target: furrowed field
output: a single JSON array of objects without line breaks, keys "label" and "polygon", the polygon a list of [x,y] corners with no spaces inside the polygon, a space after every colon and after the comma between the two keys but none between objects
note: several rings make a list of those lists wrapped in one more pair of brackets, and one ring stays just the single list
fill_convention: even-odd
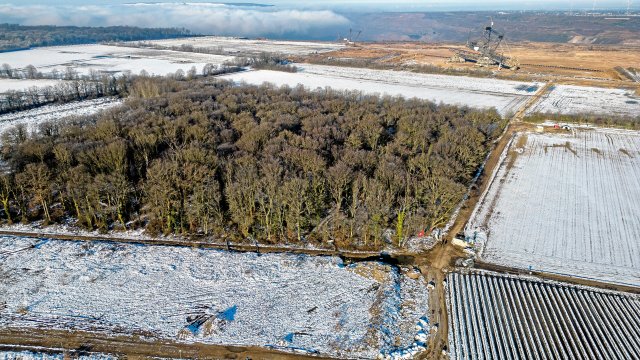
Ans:
[{"label": "furrowed field", "polygon": [[640,134],[632,131],[599,129],[594,130],[575,129],[571,132],[549,134],[521,133],[513,141],[488,190],[467,227],[467,237],[481,247],[480,258],[484,261],[501,265],[550,272],[637,286],[640,282],[640,187]]}]

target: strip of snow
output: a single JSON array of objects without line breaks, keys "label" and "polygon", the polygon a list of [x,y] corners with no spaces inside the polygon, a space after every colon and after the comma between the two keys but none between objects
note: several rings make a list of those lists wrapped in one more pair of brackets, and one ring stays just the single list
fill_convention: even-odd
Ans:
[{"label": "strip of snow", "polygon": [[264,70],[243,72],[225,75],[221,77],[239,83],[247,83],[255,85],[270,83],[280,86],[295,87],[299,84],[311,90],[329,88],[342,91],[346,90],[361,91],[366,94],[374,94],[424,99],[439,103],[485,109],[494,108],[503,116],[515,113],[535,92],[542,84],[490,79],[415,73],[403,71],[379,70],[305,64],[295,64],[299,69],[297,73],[292,73]]},{"label": "strip of snow", "polygon": [[270,53],[277,53],[287,55],[305,55],[335,51],[344,48],[345,45],[340,43],[320,42],[286,41],[246,39],[227,37],[208,36],[206,37],[196,37],[172,39],[148,41],[143,42],[168,47],[185,45],[192,46],[197,49],[212,49],[223,53],[241,56],[254,56],[265,52]]},{"label": "strip of snow", "polygon": [[14,79],[0,78],[0,94],[5,93],[9,91],[23,91],[27,90],[31,88],[41,88],[49,86],[54,86],[58,84],[64,80],[31,79]]},{"label": "strip of snow", "polygon": [[0,326],[98,331],[113,334],[143,334],[147,337],[192,343],[269,346],[291,350],[298,349],[335,357],[375,358],[381,352],[411,346],[416,334],[415,324],[428,313],[428,291],[423,279],[413,280],[401,274],[397,268],[376,262],[362,262],[346,266],[339,258],[281,254],[234,253],[186,247],[150,246],[104,242],[82,242],[12,237],[0,237],[0,304],[6,304],[0,312]]}]

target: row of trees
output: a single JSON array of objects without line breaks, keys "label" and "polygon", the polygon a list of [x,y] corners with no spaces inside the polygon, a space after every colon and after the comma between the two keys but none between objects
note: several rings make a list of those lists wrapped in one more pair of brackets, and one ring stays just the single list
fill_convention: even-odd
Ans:
[{"label": "row of trees", "polygon": [[88,79],[78,79],[70,81],[61,82],[53,86],[37,87],[32,87],[24,91],[7,91],[0,98],[0,114],[13,111],[24,110],[52,103],[60,103],[97,98],[107,96],[124,96],[128,93],[128,89],[132,79],[130,76],[124,75],[115,76],[105,74],[94,80]]},{"label": "row of trees", "polygon": [[191,36],[190,30],[175,28],[142,28],[127,26],[95,27],[55,26],[27,26],[12,24],[0,24],[0,52],[33,47],[93,43],[112,41],[130,41],[173,38]]},{"label": "row of trees", "polygon": [[[640,114],[634,116],[608,116],[593,114],[575,114],[541,113],[535,113],[525,117],[524,121],[536,123],[542,123],[548,121],[554,121],[558,123],[566,123],[588,125],[594,125],[604,127],[611,127],[624,128],[632,130],[640,130]],[[631,103],[638,103],[633,100],[629,100]]]},{"label": "row of trees", "polygon": [[477,111],[415,100],[371,97],[359,93],[309,92],[301,88],[241,87],[204,78],[190,81],[154,78],[137,78],[129,89],[131,97],[124,105],[100,115],[98,119],[77,119],[42,125],[39,131],[30,135],[18,126],[2,136],[2,157],[11,169],[0,177],[0,194],[6,222],[43,220],[49,223],[75,218],[80,227],[105,230],[144,227],[151,233],[210,235],[240,241],[248,239],[265,243],[330,244],[344,248],[378,249],[391,243],[401,246],[406,238],[444,225],[464,195],[465,190],[486,155],[490,142],[497,137],[505,124],[495,111]]},{"label": "row of trees", "polygon": [[233,59],[227,62],[227,66],[245,67],[250,66],[257,69],[272,70],[290,72],[297,72],[297,67],[291,64],[291,62],[285,55],[276,53],[264,52],[255,53],[248,56],[238,56],[236,51],[225,50],[222,46],[208,47],[194,46],[190,44],[172,45],[163,45],[155,43],[146,42],[128,43],[116,43],[112,45],[124,46],[128,46],[136,48],[145,48],[159,50],[166,50],[199,53],[217,55],[234,55]]}]

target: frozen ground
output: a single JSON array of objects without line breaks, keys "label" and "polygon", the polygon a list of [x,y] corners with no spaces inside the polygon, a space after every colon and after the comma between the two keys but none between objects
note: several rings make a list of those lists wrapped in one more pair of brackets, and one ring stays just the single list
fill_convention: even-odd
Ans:
[{"label": "frozen ground", "polygon": [[573,133],[555,134],[523,133],[513,140],[504,157],[490,186],[479,203],[465,231],[469,241],[475,241],[480,248],[480,257],[485,261],[511,267],[556,273],[640,287],[640,132],[606,129],[574,129]]},{"label": "frozen ground", "polygon": [[631,90],[601,88],[566,85],[555,85],[553,89],[527,111],[528,114],[535,113],[572,114],[594,114],[607,115],[638,116],[640,113],[640,96],[634,95]]},{"label": "frozen ground", "polygon": [[19,124],[24,124],[28,132],[32,132],[38,129],[38,125],[44,122],[55,121],[71,116],[90,115],[98,112],[118,105],[122,103],[121,99],[111,98],[100,98],[98,99],[75,102],[59,105],[49,105],[29,110],[0,115],[0,134],[4,133],[6,130]]},{"label": "frozen ground", "polygon": [[236,73],[223,76],[234,81],[258,85],[265,82],[272,83],[278,86],[287,86],[294,87],[300,83],[307,88],[313,89],[330,87],[335,90],[350,90],[361,91],[368,94],[377,94],[430,100],[436,103],[441,103],[466,106],[477,108],[496,108],[500,114],[505,115],[515,113],[537,90],[541,84],[489,79],[416,73],[400,71],[378,70],[305,64],[296,64],[300,71],[296,73],[290,73],[264,70]]},{"label": "frozen ground", "polygon": [[[30,88],[35,87],[40,88],[50,86],[55,86],[63,80],[52,80],[40,79],[36,80],[26,79],[12,79],[0,78],[0,94],[5,93],[9,91],[24,91]],[[0,54],[0,58],[3,56]]]},{"label": "frozen ground", "polygon": [[149,246],[96,242],[80,242],[0,237],[0,305],[0,327],[27,327],[84,330],[123,334],[143,334],[150,337],[185,342],[269,346],[310,351],[337,357],[375,358],[379,353],[415,345],[416,326],[428,312],[428,294],[423,280],[412,280],[393,267],[375,262],[362,262],[347,266],[338,258],[280,254],[233,253],[184,247]]},{"label": "frozen ground", "polygon": [[45,47],[5,53],[0,54],[0,64],[8,63],[13,69],[23,69],[28,65],[32,65],[42,72],[50,72],[56,70],[63,73],[68,67],[72,67],[80,74],[89,74],[91,69],[102,72],[119,73],[128,71],[137,74],[144,70],[150,74],[159,75],[164,75],[175,72],[180,69],[186,72],[194,65],[200,74],[203,66],[208,63],[219,65],[233,58],[226,56],[212,55],[164,50],[142,49],[127,47],[100,45],[73,45],[67,46]]},{"label": "frozen ground", "polygon": [[231,55],[246,56],[257,55],[265,52],[272,53],[277,53],[287,55],[306,55],[334,51],[344,48],[344,44],[338,43],[320,42],[283,41],[269,40],[255,40],[225,37],[208,36],[206,37],[198,37],[147,41],[143,42],[163,46],[176,46],[189,45],[195,48],[208,49]]}]

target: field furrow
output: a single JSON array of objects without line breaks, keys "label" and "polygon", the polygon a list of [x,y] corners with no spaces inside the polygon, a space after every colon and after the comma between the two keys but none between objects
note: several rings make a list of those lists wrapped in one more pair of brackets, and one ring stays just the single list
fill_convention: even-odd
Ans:
[{"label": "field furrow", "polygon": [[[529,277],[518,277],[483,271],[471,271],[467,273],[452,272],[447,275],[449,289],[447,302],[451,312],[459,311],[456,306],[473,303],[478,305],[467,310],[474,312],[477,323],[490,323],[498,326],[475,327],[467,325],[471,318],[449,317],[449,325],[453,334],[460,328],[467,328],[467,337],[492,339],[483,343],[491,347],[483,352],[474,347],[468,348],[458,345],[463,339],[455,337],[451,340],[456,351],[450,354],[452,359],[482,359],[487,357],[509,359],[640,359],[640,347],[637,342],[640,337],[640,329],[637,325],[637,312],[628,312],[640,304],[640,296],[542,280]],[[495,308],[501,308],[506,311],[493,312]]]}]

